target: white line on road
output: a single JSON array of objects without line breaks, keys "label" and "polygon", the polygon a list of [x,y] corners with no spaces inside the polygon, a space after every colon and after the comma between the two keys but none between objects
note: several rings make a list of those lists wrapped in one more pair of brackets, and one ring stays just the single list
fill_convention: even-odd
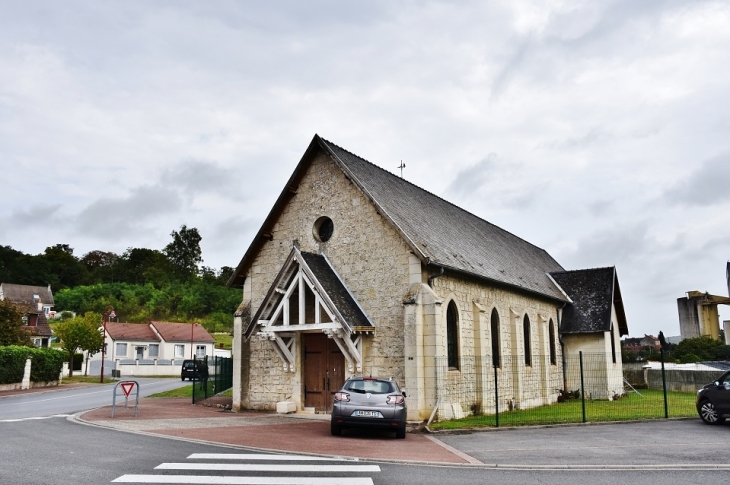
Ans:
[{"label": "white line on road", "polygon": [[263,461],[267,460],[284,461],[354,461],[341,458],[330,458],[313,456],[291,455],[265,454],[238,454],[232,453],[228,454],[212,453],[194,453],[187,457],[189,459],[210,459],[233,460],[259,460]]},{"label": "white line on road", "polygon": [[59,417],[63,417],[63,418],[71,416],[72,415],[66,414],[58,414],[54,415],[41,417],[34,417],[22,418],[14,419],[0,420],[0,423],[19,422],[31,420],[39,420],[55,418]]},{"label": "white line on road", "polygon": [[112,481],[118,483],[143,483],[188,484],[233,485],[340,485],[344,483],[351,485],[373,485],[372,478],[352,477],[260,477],[206,476],[163,475],[124,475]]},{"label": "white line on road", "polygon": [[379,472],[381,468],[377,465],[275,465],[263,464],[197,463],[163,463],[154,468],[156,469],[173,470],[195,470],[218,471],[248,471],[271,472],[361,472]]}]

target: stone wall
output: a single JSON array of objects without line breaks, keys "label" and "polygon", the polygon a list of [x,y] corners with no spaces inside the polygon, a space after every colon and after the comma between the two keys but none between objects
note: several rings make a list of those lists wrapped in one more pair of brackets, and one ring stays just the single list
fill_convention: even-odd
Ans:
[{"label": "stone wall", "polygon": [[[314,159],[289,203],[273,227],[273,239],[264,245],[248,272],[246,284],[250,284],[251,315],[255,314],[265,295],[290,252],[293,244],[297,244],[301,251],[325,254],[356,299],[376,326],[375,335],[365,336],[363,344],[363,369],[374,375],[393,375],[402,382],[404,375],[403,345],[404,313],[402,299],[408,288],[409,280],[409,249],[395,230],[327,155],[319,155]],[[252,337],[250,344],[249,384],[247,390],[242,390],[241,407],[257,409],[273,409],[277,401],[290,400],[302,405],[302,384],[301,365],[293,372],[284,372],[282,362],[269,343]],[[328,216],[334,222],[334,231],[330,240],[324,243],[318,241],[313,234],[314,223],[321,216]],[[244,291],[244,305],[248,302]],[[297,348],[297,355],[301,356],[301,349]]]},{"label": "stone wall", "polygon": [[[500,395],[505,397],[504,403],[500,398],[500,407],[515,406],[522,409],[551,403],[557,401],[558,389],[562,388],[562,361],[557,329],[557,306],[555,302],[489,285],[477,280],[461,278],[448,273],[432,281],[434,292],[443,299],[441,325],[436,326],[437,342],[441,343],[436,356],[444,360],[447,356],[446,341],[446,312],[449,302],[453,301],[458,309],[459,355],[465,367],[459,376],[450,371],[445,374],[444,388],[457,387],[451,382],[460,381],[459,387],[470,391],[466,394],[460,394],[459,399],[475,396],[474,401],[489,402],[484,396],[494,392],[489,383],[492,376],[485,369],[490,369],[489,361],[492,357],[491,313],[495,308],[499,316],[500,359],[502,364],[498,370]],[[466,414],[472,408],[474,402],[452,403],[454,397],[443,397],[439,410],[441,420],[459,416],[459,408]],[[526,315],[529,319],[531,359],[530,365],[526,363],[523,321]],[[549,358],[550,347],[548,326],[551,319],[555,328],[556,364],[551,364]],[[472,373],[466,372],[467,362],[481,362]],[[494,412],[493,406],[481,410],[487,413]]]}]

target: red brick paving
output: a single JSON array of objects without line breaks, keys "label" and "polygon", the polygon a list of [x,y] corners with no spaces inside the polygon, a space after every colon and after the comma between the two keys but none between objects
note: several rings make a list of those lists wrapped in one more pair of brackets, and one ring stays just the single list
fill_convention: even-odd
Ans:
[{"label": "red brick paving", "polygon": [[418,433],[408,433],[405,440],[395,439],[393,433],[382,431],[356,430],[346,430],[342,436],[336,437],[330,434],[329,421],[290,418],[292,422],[285,424],[280,423],[219,427],[201,427],[201,418],[237,417],[260,418],[264,421],[273,414],[249,412],[234,413],[217,408],[190,404],[190,400],[186,398],[144,398],[140,400],[138,418],[134,417],[132,408],[125,409],[118,406],[112,421],[110,406],[90,411],[83,414],[81,419],[112,427],[114,421],[161,419],[196,419],[194,427],[145,430],[156,434],[210,441],[218,443],[292,452],[302,452],[329,455],[376,459],[450,463],[466,463],[466,461]]}]

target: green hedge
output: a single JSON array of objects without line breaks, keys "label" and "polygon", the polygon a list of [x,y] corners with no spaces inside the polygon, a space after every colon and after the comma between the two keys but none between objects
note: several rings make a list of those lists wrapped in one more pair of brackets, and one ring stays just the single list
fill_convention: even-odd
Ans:
[{"label": "green hedge", "polygon": [[24,368],[26,360],[32,349],[28,347],[12,346],[0,347],[0,384],[9,384],[21,382],[24,374]]},{"label": "green hedge", "polygon": [[35,382],[46,382],[59,380],[58,379],[61,372],[63,363],[66,359],[66,354],[59,350],[47,348],[31,349],[32,360],[30,381]]},{"label": "green hedge", "polygon": [[4,347],[0,347],[0,384],[10,384],[22,382],[26,360],[32,356],[31,373],[31,382],[45,382],[58,380],[65,357],[64,353],[54,349],[41,349],[28,347],[14,346],[8,346]]}]

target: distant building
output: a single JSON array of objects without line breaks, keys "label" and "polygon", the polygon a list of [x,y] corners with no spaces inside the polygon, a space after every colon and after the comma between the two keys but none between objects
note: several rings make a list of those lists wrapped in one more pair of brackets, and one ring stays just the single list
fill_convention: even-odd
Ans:
[{"label": "distant building", "polygon": [[661,344],[659,339],[653,335],[649,335],[645,334],[645,336],[641,338],[627,338],[622,341],[622,345],[625,350],[633,352],[637,352],[648,349],[657,350],[657,351],[661,349]]},{"label": "distant building", "polygon": [[0,283],[0,300],[5,300],[10,301],[19,306],[22,310],[24,314],[23,319],[23,323],[30,334],[32,342],[38,347],[49,347],[53,332],[48,324],[47,317],[54,305],[53,295],[50,286],[35,286],[4,283]]}]

